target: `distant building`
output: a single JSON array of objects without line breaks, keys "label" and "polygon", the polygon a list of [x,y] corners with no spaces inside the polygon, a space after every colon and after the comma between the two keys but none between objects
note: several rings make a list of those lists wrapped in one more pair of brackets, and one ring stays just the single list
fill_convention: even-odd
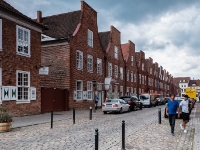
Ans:
[{"label": "distant building", "polygon": [[174,83],[180,84],[179,85],[180,89],[180,93],[179,96],[184,96],[185,94],[186,88],[188,88],[189,87],[190,77],[174,77],[173,79]]}]

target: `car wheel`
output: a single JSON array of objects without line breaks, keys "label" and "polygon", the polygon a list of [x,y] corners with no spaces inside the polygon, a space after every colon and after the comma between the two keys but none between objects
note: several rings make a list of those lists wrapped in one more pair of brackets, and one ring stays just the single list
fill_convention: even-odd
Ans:
[{"label": "car wheel", "polygon": [[106,110],[105,112],[104,110],[104,114],[107,114]]},{"label": "car wheel", "polygon": [[122,109],[122,107],[119,112],[121,115],[123,111]]},{"label": "car wheel", "polygon": [[150,103],[149,107],[152,107],[152,103]]},{"label": "car wheel", "polygon": [[141,105],[140,105],[140,109],[141,111],[143,106]]},{"label": "car wheel", "polygon": [[130,106],[128,109],[128,112],[130,112],[131,108],[130,110]]}]

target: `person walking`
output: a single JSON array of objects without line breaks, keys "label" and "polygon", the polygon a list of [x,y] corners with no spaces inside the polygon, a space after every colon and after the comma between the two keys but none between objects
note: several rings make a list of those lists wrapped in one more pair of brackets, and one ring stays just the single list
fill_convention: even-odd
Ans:
[{"label": "person walking", "polygon": [[189,101],[188,98],[189,98],[188,95],[185,95],[184,98],[184,100],[180,102],[179,109],[180,110],[182,111],[182,117],[183,121],[182,124],[180,124],[181,129],[184,130],[184,133],[187,133],[186,126],[186,125],[189,121],[190,109],[191,106]]},{"label": "person walking", "polygon": [[97,110],[98,103],[99,99],[97,95],[95,93],[94,101],[95,99],[95,109]]},{"label": "person walking", "polygon": [[179,105],[178,101],[175,100],[175,95],[171,95],[171,99],[168,100],[166,108],[166,115],[167,115],[169,119],[169,123],[171,128],[171,133],[173,137],[174,135],[175,121],[177,114],[177,110],[178,112],[178,118],[180,118]]}]

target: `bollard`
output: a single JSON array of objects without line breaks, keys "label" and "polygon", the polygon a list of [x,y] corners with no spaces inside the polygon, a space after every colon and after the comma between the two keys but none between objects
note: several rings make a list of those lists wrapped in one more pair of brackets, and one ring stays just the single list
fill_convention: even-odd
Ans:
[{"label": "bollard", "polygon": [[95,129],[95,150],[98,150],[98,137],[99,137],[98,133],[98,129]]},{"label": "bollard", "polygon": [[123,119],[122,124],[122,150],[125,150],[125,121]]},{"label": "bollard", "polygon": [[90,120],[92,120],[92,107],[90,105]]},{"label": "bollard", "polygon": [[160,125],[161,123],[161,108],[159,108],[158,111],[158,121]]},{"label": "bollard", "polygon": [[75,108],[73,108],[73,124],[75,124]]},{"label": "bollard", "polygon": [[53,110],[51,113],[51,129],[53,129]]}]

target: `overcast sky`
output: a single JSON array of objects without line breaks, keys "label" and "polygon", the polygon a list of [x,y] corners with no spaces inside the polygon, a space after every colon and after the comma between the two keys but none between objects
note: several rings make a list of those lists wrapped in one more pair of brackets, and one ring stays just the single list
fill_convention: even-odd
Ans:
[{"label": "overcast sky", "polygon": [[[200,79],[200,31],[200,0],[125,0],[85,0],[88,4],[98,12],[98,22],[99,32],[110,30],[111,25],[115,26],[121,33],[121,43],[127,43],[130,39],[136,46],[136,51],[144,50],[146,58],[150,57],[171,74],[175,77],[191,77],[191,79]],[[43,16],[47,16],[57,14],[68,12],[76,10],[80,10],[80,0],[5,0],[10,4],[24,14],[32,18],[36,18],[36,14],[37,10],[41,10]]]}]

